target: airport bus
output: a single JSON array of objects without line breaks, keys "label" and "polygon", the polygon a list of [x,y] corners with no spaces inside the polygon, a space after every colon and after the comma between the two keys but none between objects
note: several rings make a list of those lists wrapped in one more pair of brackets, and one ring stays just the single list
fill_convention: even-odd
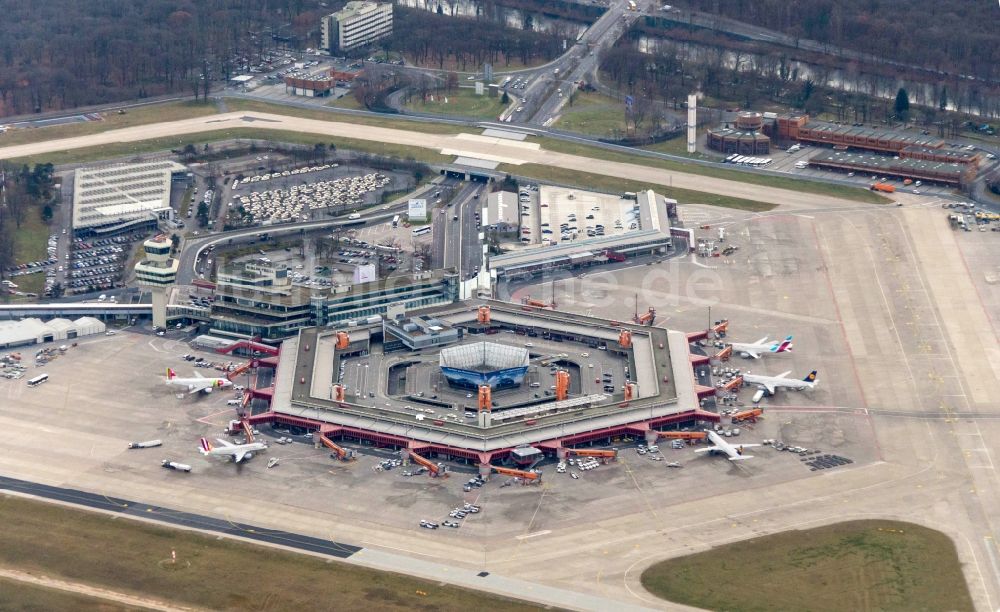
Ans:
[{"label": "airport bus", "polygon": [[399,215],[395,215],[392,220],[392,227],[397,229],[400,219]]},{"label": "airport bus", "polygon": [[730,163],[731,163],[739,156],[736,154],[730,154],[725,160],[725,162]]},{"label": "airport bus", "polygon": [[431,226],[425,226],[414,229],[412,233],[414,237],[427,234],[431,232]]},{"label": "airport bus", "polygon": [[41,374],[29,380],[27,383],[29,387],[35,387],[43,383],[48,381],[48,374]]}]

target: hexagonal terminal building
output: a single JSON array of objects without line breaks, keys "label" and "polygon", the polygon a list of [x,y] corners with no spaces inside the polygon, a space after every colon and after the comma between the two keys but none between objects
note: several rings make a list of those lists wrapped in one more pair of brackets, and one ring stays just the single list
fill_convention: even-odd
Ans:
[{"label": "hexagonal terminal building", "polygon": [[[314,432],[316,443],[335,444],[338,439],[401,449],[414,460],[432,458],[456,460],[479,465],[482,474],[505,463],[526,466],[543,454],[563,456],[580,445],[609,444],[627,435],[652,442],[680,430],[697,431],[721,418],[704,399],[716,390],[694,380],[709,357],[690,353],[690,344],[700,336],[653,326],[651,319],[627,322],[492,300],[475,300],[414,310],[406,315],[427,322],[426,330],[450,331],[448,347],[428,343],[413,349],[394,335],[409,323],[307,328],[281,345],[272,387],[254,390],[249,423],[291,429],[293,433]],[[422,334],[423,326],[411,327],[410,335]]]},{"label": "hexagonal terminal building", "polygon": [[485,385],[494,390],[498,390],[517,387],[522,384],[529,365],[529,353],[526,348],[506,345],[492,342],[476,342],[443,349],[439,355],[439,365],[444,376],[450,385],[460,388],[477,389]]}]

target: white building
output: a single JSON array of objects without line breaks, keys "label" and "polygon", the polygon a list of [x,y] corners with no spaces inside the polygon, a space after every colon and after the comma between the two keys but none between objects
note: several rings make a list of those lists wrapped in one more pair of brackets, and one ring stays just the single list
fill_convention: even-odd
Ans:
[{"label": "white building", "polygon": [[107,234],[139,227],[155,227],[160,219],[170,218],[170,202],[171,184],[174,173],[187,172],[183,165],[170,161],[153,162],[78,169],[75,174],[73,200],[73,230],[78,234]]},{"label": "white building", "polygon": [[145,257],[137,263],[134,268],[136,279],[141,286],[151,291],[153,308],[152,313],[154,326],[166,328],[166,315],[167,291],[175,284],[179,263],[177,259],[171,257],[172,242],[164,236],[158,236],[143,242],[143,248]]},{"label": "white building", "polygon": [[46,322],[36,318],[27,318],[20,321],[0,321],[0,350],[49,342],[75,339],[94,334],[104,333],[106,328],[104,323],[92,317],[81,317],[73,321],[61,318],[56,318]]},{"label": "white building", "polygon": [[368,45],[392,34],[393,22],[393,8],[391,3],[380,3],[356,0],[347,3],[341,11],[321,18],[321,46],[326,52],[345,51]]},{"label": "white building", "polygon": [[519,224],[519,203],[518,194],[510,191],[500,191],[489,194],[486,208],[482,224],[499,232],[506,232],[517,231]]}]

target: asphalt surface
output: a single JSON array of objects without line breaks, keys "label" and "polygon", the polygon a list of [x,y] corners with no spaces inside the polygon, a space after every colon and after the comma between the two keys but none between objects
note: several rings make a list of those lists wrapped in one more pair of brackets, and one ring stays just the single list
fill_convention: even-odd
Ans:
[{"label": "asphalt surface", "polygon": [[[285,224],[265,227],[254,227],[217,233],[186,239],[183,245],[177,277],[177,284],[181,285],[190,284],[198,274],[195,263],[203,250],[213,244],[236,244],[256,242],[258,234],[267,233],[270,237],[308,230],[320,229],[349,224],[352,222],[344,217],[334,220],[324,220]],[[435,183],[420,188],[380,208],[369,209],[377,214],[363,213],[364,220],[368,222],[385,221],[406,210],[408,199],[413,198],[426,197],[438,187]]]},{"label": "asphalt surface", "polygon": [[[172,525],[219,533],[331,556],[346,559],[362,549],[359,547],[283,531],[264,528],[244,523],[239,523],[137,502],[73,489],[57,487],[0,476],[0,489],[31,495],[49,500],[63,502],[87,508],[111,512],[126,516],[140,517]],[[187,477],[179,472],[178,477]]]},{"label": "asphalt surface", "polygon": [[580,80],[594,80],[591,76],[595,71],[602,50],[611,46],[642,13],[638,11],[628,11],[626,0],[616,0],[609,5],[608,9],[585,33],[575,47],[548,66],[523,94],[528,99],[521,117],[530,117],[530,124],[547,126],[556,115]]}]

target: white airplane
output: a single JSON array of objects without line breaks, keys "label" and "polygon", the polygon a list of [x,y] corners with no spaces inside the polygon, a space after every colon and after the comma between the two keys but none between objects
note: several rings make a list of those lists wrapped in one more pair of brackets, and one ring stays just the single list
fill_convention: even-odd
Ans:
[{"label": "white airplane", "polygon": [[802,380],[786,378],[792,371],[787,371],[777,376],[756,375],[747,373],[742,376],[745,383],[755,385],[760,389],[765,391],[772,396],[777,388],[785,388],[795,390],[811,390],[818,384],[817,379],[817,371],[814,370]]},{"label": "white airplane", "polygon": [[754,457],[751,455],[744,455],[743,451],[745,448],[761,446],[761,444],[741,444],[735,446],[727,442],[714,431],[707,430],[708,439],[714,444],[710,447],[695,449],[695,453],[726,454],[730,461],[737,461],[744,460]]},{"label": "white airplane", "polygon": [[218,447],[213,446],[206,438],[200,438],[200,452],[206,456],[214,456],[231,458],[234,463],[239,463],[246,459],[252,458],[254,452],[266,450],[267,446],[260,442],[252,442],[245,444],[236,445],[221,439],[215,439],[222,446]]},{"label": "white airplane", "polygon": [[742,357],[747,358],[759,359],[764,353],[777,353],[790,352],[793,346],[792,341],[792,336],[788,336],[781,342],[768,342],[766,336],[754,343],[731,343],[732,349]]},{"label": "white airplane", "polygon": [[195,372],[195,378],[178,378],[176,372],[168,368],[165,383],[168,385],[177,385],[187,387],[189,395],[201,391],[209,394],[214,389],[225,389],[233,386],[233,382],[225,378],[206,378]]}]

